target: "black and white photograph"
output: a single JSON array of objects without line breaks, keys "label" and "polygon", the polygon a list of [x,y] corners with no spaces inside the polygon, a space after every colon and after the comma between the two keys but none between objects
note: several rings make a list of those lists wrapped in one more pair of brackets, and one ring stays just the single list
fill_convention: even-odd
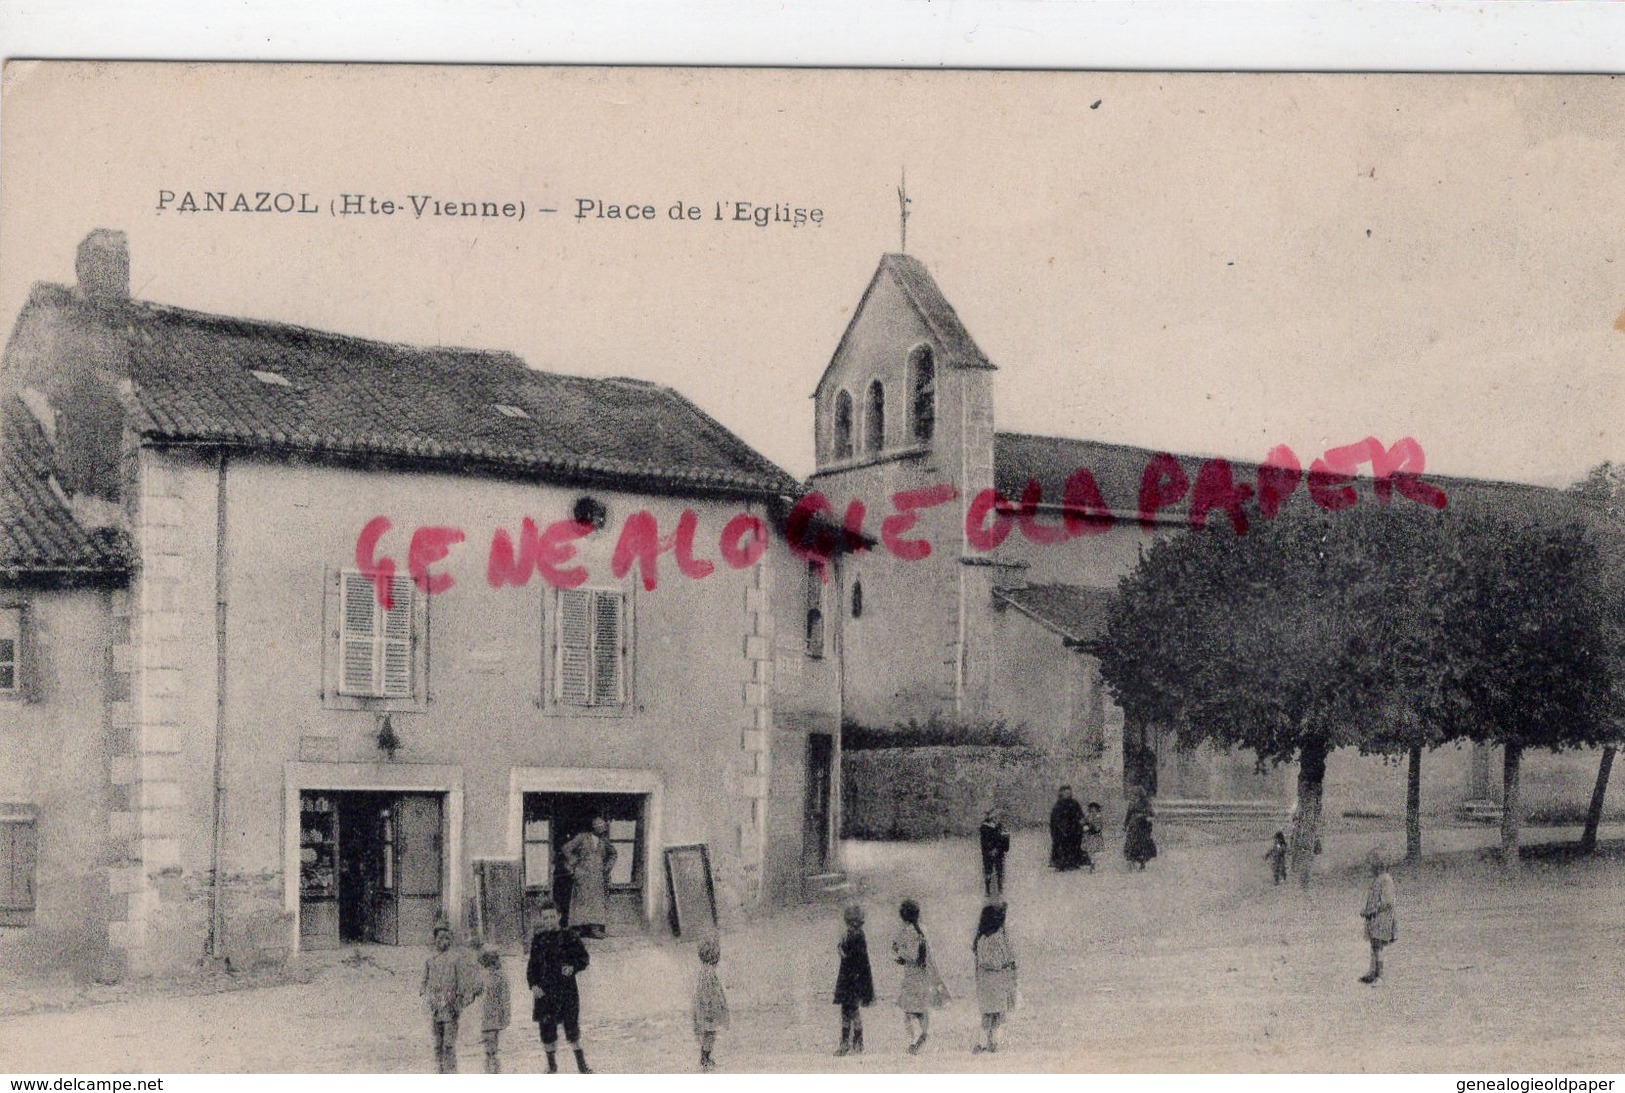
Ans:
[{"label": "black and white photograph", "polygon": [[325,65],[28,61],[7,63],[0,106],[0,1070],[12,1074],[1614,1074],[1625,1070],[1625,787],[1625,423],[1625,83],[1604,75]]}]

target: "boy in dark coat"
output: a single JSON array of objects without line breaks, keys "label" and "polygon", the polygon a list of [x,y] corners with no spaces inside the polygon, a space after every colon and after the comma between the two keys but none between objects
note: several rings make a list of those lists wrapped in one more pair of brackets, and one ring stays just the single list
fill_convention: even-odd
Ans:
[{"label": "boy in dark coat", "polygon": [[996,809],[988,808],[979,829],[979,835],[985,894],[991,897],[1002,894],[1004,881],[1004,863],[1010,844],[1009,835],[1005,832]]},{"label": "boy in dark coat", "polygon": [[863,1033],[860,1007],[872,1004],[875,996],[871,966],[868,957],[866,937],[863,930],[864,918],[862,908],[854,904],[845,908],[844,917],[847,929],[839,945],[840,961],[833,1000],[841,1009],[842,1024],[840,1045],[834,1054],[838,1056],[864,1052]]},{"label": "boy in dark coat", "polygon": [[579,1020],[579,993],[575,977],[589,965],[588,952],[574,931],[561,929],[558,911],[549,901],[541,906],[538,927],[531,944],[526,976],[533,998],[533,1019],[537,1022],[549,1073],[558,1072],[555,1054],[558,1026],[563,1025],[567,1041],[574,1054],[579,1073],[591,1073],[580,1045]]}]

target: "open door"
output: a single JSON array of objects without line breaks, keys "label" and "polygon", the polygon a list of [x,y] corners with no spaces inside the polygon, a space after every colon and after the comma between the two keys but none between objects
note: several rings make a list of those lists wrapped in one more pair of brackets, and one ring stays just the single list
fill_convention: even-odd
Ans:
[{"label": "open door", "polygon": [[397,937],[400,944],[424,945],[432,943],[434,922],[442,915],[442,884],[443,862],[441,797],[435,794],[402,794],[393,799],[393,822],[390,833],[393,850],[393,886]]}]

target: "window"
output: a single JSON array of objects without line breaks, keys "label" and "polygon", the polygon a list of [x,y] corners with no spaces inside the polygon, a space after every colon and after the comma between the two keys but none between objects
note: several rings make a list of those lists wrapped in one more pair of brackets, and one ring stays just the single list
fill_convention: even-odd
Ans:
[{"label": "window", "polygon": [[851,617],[855,619],[861,618],[864,609],[863,588],[861,580],[854,580],[851,596]]},{"label": "window", "polygon": [[379,603],[373,580],[358,571],[345,571],[340,576],[339,694],[374,698],[410,698],[414,696],[414,585],[409,577],[397,576],[390,580],[391,607],[387,611]]},{"label": "window", "polygon": [[32,818],[0,818],[0,925],[28,925],[32,922],[35,904],[36,839],[35,822]]},{"label": "window", "polygon": [[21,692],[21,680],[22,610],[18,608],[0,608],[0,696],[18,696]]},{"label": "window", "polygon": [[[528,811],[523,826],[523,868],[526,888],[535,889],[552,889],[554,873],[551,817],[531,815]],[[527,807],[531,798],[527,797]]]},{"label": "window", "polygon": [[557,591],[554,670],[554,698],[559,704],[579,706],[614,706],[626,703],[627,679],[627,606],[625,593],[615,590],[577,589]]},{"label": "window", "polygon": [[929,345],[920,345],[910,353],[910,367],[912,434],[917,441],[924,442],[931,440],[934,431],[935,411],[935,375],[933,354]]},{"label": "window", "polygon": [[837,393],[834,403],[833,420],[834,441],[833,446],[834,459],[850,459],[853,454],[853,408],[851,396],[844,389]]},{"label": "window", "polygon": [[822,608],[823,580],[820,569],[816,564],[809,563],[807,567],[807,577],[805,586],[806,620],[805,634],[807,655],[813,657],[823,657],[825,642]]},{"label": "window", "polygon": [[640,873],[638,826],[637,820],[624,820],[610,819],[608,823],[608,841],[617,853],[609,878],[610,885],[616,887],[636,887]]},{"label": "window", "polygon": [[874,380],[869,386],[866,399],[865,418],[865,451],[871,453],[880,452],[885,446],[885,394],[883,384],[878,380]]}]

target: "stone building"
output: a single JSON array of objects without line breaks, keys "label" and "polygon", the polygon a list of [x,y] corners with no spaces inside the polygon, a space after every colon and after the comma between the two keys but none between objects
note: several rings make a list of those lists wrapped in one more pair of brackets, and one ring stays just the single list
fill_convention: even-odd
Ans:
[{"label": "stone building", "polygon": [[436,917],[471,928],[488,914],[511,923],[556,887],[557,849],[598,815],[618,852],[611,883],[612,931],[666,927],[668,847],[704,845],[722,918],[801,895],[806,878],[835,868],[836,663],[806,640],[807,568],[776,536],[795,482],[674,391],[638,381],[540,373],[505,353],[386,344],[279,323],[204,314],[132,299],[123,234],[97,231],[80,247],[78,285],[36,285],[0,362],[6,472],[0,531],[0,684],[0,811],[9,841],[5,949],[41,948],[91,936],[112,970],[167,971],[211,954],[247,963],[343,942],[424,942]]}]

